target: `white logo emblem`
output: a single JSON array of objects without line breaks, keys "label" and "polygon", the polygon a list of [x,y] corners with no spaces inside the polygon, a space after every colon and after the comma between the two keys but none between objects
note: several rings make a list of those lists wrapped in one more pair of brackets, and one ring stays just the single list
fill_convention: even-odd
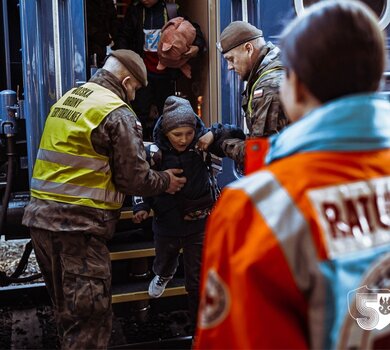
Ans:
[{"label": "white logo emblem", "polygon": [[230,297],[228,288],[214,269],[210,269],[207,274],[207,279],[205,285],[205,289],[199,306],[200,310],[199,327],[204,329],[213,327],[221,323],[227,315],[230,305]]},{"label": "white logo emblem", "polygon": [[390,290],[386,289],[374,290],[370,289],[366,286],[348,292],[348,306],[350,315],[354,318],[360,327],[365,330],[372,330],[374,329],[381,330],[387,326],[390,322]]}]

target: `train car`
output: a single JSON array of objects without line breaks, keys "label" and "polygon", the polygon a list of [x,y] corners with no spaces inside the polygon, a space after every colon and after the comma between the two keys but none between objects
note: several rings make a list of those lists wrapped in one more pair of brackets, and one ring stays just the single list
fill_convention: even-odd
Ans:
[{"label": "train car", "polygon": [[[13,217],[13,210],[22,207],[28,199],[29,182],[46,116],[52,104],[69,88],[83,84],[96,68],[87,57],[88,49],[87,16],[84,1],[24,1],[3,1],[2,6],[3,27],[1,32],[4,45],[0,48],[4,64],[0,67],[1,115],[2,126],[1,131],[0,188],[5,188],[5,184],[12,182],[7,224],[3,230],[10,235],[26,232],[22,227],[13,228],[14,222],[9,216]],[[193,79],[179,79],[176,90],[178,94],[188,97],[195,111],[200,110],[206,125],[218,122],[236,124],[245,129],[239,97],[244,85],[234,73],[227,70],[226,62],[217,50],[215,44],[221,31],[233,20],[246,20],[262,29],[266,39],[277,44],[280,32],[289,19],[303,11],[305,7],[315,2],[311,0],[245,1],[183,1],[177,1],[184,13],[190,13],[192,19],[200,25],[207,42],[207,49],[193,68]],[[380,24],[385,31],[389,33],[390,7],[387,0],[365,0],[381,19]],[[240,173],[229,159],[224,159],[224,168],[219,180],[222,187],[239,177]],[[12,175],[7,177],[7,133],[16,139],[15,166]],[[388,95],[390,88],[390,72],[389,67],[384,76],[383,93]],[[123,14],[128,2],[117,2],[118,12]]]},{"label": "train car", "polygon": [[[97,69],[89,54],[87,0],[2,0],[0,37],[3,43],[0,47],[0,151],[0,194],[2,199],[0,217],[0,234],[7,239],[28,238],[28,230],[20,224],[24,207],[29,199],[29,183],[46,117],[51,106],[70,88],[79,86],[86,82]],[[304,11],[306,6],[318,1],[312,0],[278,0],[274,1],[258,0],[176,0],[183,13],[190,14],[191,19],[199,24],[207,43],[207,48],[193,64],[192,80],[182,77],[177,81],[176,94],[188,98],[194,110],[200,114],[206,125],[218,122],[240,125],[245,131],[240,95],[245,86],[233,72],[228,71],[226,62],[216,48],[216,43],[222,30],[233,20],[248,21],[263,30],[265,39],[277,44],[280,33],[287,22]],[[140,315],[150,309],[151,305],[146,290],[150,278],[150,268],[154,254],[150,221],[142,225],[136,225],[131,222],[131,208],[128,200],[118,224],[116,237],[110,246],[114,275],[113,304],[129,303]],[[363,0],[379,15],[381,28],[390,35],[390,0]],[[217,182],[222,187],[243,175],[232,160],[225,158]],[[381,93],[390,99],[390,38],[387,42],[388,61],[387,70],[384,75]],[[178,278],[164,294],[168,299],[185,295],[182,278]],[[119,22],[123,19],[127,7],[132,1],[112,0],[117,9]]]}]

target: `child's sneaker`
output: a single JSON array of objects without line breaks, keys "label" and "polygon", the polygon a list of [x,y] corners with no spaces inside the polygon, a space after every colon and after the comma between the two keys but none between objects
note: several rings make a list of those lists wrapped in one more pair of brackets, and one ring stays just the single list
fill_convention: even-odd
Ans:
[{"label": "child's sneaker", "polygon": [[161,296],[163,293],[167,284],[172,278],[173,277],[164,277],[157,275],[156,275],[150,283],[149,286],[148,292],[149,296],[153,298],[157,298]]}]

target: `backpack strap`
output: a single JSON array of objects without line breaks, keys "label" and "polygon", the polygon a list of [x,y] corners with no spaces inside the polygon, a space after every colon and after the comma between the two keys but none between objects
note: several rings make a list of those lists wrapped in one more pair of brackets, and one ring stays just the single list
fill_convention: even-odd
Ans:
[{"label": "backpack strap", "polygon": [[146,159],[150,165],[150,166],[153,170],[157,170],[161,169],[162,161],[162,152],[156,144],[152,143],[153,144],[150,144],[145,147],[146,155]]},{"label": "backpack strap", "polygon": [[216,201],[219,197],[221,193],[221,189],[217,181],[217,176],[222,170],[222,158],[218,157],[211,153],[207,152],[203,152],[204,154],[204,161],[207,167],[208,171],[212,194],[214,201]]},{"label": "backpack strap", "polygon": [[[159,170],[161,169],[162,159],[162,153],[158,146],[156,144],[152,143],[144,143],[145,147],[146,157],[146,159],[150,166],[153,170]],[[149,205],[149,204],[145,202],[144,198],[141,196],[134,196],[136,195],[132,196],[132,201],[133,209],[134,211],[134,207],[139,207],[136,211],[143,210],[150,210]]]},{"label": "backpack strap", "polygon": [[166,8],[168,16],[168,20],[169,20],[178,16],[177,11],[177,4],[174,2],[168,2],[164,5],[166,5]]}]

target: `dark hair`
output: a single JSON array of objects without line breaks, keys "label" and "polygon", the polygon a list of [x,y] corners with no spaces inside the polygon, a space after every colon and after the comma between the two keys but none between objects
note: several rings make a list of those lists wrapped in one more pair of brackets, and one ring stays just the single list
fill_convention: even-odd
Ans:
[{"label": "dark hair", "polygon": [[385,45],[384,36],[378,25],[378,19],[368,6],[358,1],[343,0],[339,1],[326,1],[310,6],[302,16],[295,19],[283,32],[280,44],[281,48],[282,61],[286,68],[294,71],[298,77],[316,98],[323,102],[349,94],[365,92],[372,92],[377,90],[384,70],[385,62]]}]

